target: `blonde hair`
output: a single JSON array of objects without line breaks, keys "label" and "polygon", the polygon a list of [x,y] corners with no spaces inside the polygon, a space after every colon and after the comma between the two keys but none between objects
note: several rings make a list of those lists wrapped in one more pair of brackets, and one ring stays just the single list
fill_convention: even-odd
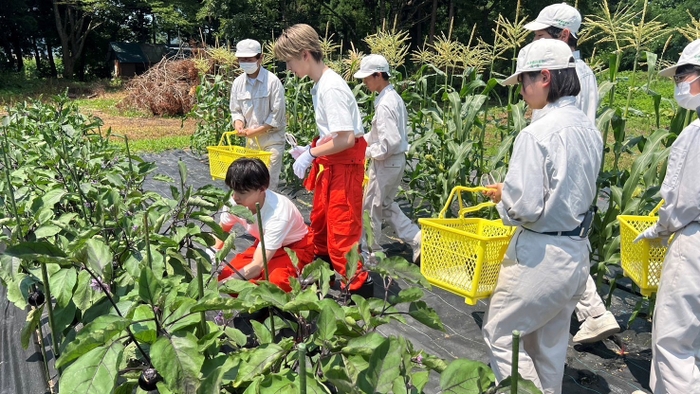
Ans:
[{"label": "blonde hair", "polygon": [[300,58],[305,50],[309,51],[312,57],[319,63],[322,59],[322,52],[320,40],[318,34],[312,27],[307,24],[296,24],[283,31],[275,43],[273,51],[276,58],[282,61],[287,61],[291,59],[296,59]]}]

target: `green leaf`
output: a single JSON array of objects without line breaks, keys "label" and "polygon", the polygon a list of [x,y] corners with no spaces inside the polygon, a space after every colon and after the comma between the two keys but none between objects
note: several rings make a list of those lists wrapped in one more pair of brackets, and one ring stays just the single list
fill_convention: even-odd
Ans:
[{"label": "green leaf", "polygon": [[43,209],[52,209],[63,197],[67,193],[64,189],[60,188],[55,188],[41,195],[41,197],[34,200],[32,204],[32,211],[36,212]]},{"label": "green leaf", "polygon": [[93,238],[87,241],[87,251],[88,265],[96,275],[106,279],[104,269],[106,265],[112,263],[112,253],[108,246],[101,239]]},{"label": "green leaf", "polygon": [[35,260],[43,258],[65,258],[66,254],[61,249],[50,243],[45,241],[41,241],[39,242],[21,242],[17,244],[9,246],[4,252],[3,254],[25,260]]},{"label": "green leaf", "polygon": [[254,320],[250,321],[257,339],[260,344],[268,344],[273,342],[272,334],[270,328],[265,325],[264,324]]},{"label": "green leaf", "polygon": [[204,298],[197,302],[191,309],[192,313],[204,311],[220,310],[224,310],[241,309],[242,302],[237,298],[227,298],[216,296],[218,297],[214,297]]},{"label": "green leaf", "polygon": [[319,299],[317,294],[315,288],[309,288],[297,294],[293,299],[283,306],[282,310],[289,312],[314,311],[319,312],[321,311],[321,307],[319,303]]},{"label": "green leaf", "polygon": [[416,287],[409,287],[411,288],[402,289],[397,296],[390,296],[388,300],[393,306],[400,303],[417,301],[421,299],[424,295],[423,289]]},{"label": "green leaf", "polygon": [[393,385],[393,381],[400,375],[400,369],[402,356],[398,339],[387,338],[375,349],[370,357],[370,361],[369,368],[361,373],[358,378],[358,387],[365,392],[380,393],[385,393],[390,392]]},{"label": "green leaf", "polygon": [[471,393],[478,394],[482,393],[495,382],[495,377],[492,371],[487,365],[480,362],[463,359],[457,359],[449,364],[446,370],[441,373],[440,380],[440,386],[445,393],[466,394]]},{"label": "green leaf", "polygon": [[427,304],[423,301],[418,301],[410,304],[409,309],[409,315],[418,321],[422,323],[431,328],[437,329],[438,330],[445,331],[444,327],[438,315],[435,310],[427,306]]},{"label": "green leaf", "polygon": [[281,347],[273,343],[266,344],[254,349],[249,353],[248,358],[245,362],[241,364],[238,373],[234,382],[234,387],[239,387],[243,383],[251,381],[257,376],[267,373],[274,364],[283,357],[285,356],[286,352]]},{"label": "green leaf", "polygon": [[33,234],[36,239],[42,239],[51,237],[57,234],[61,231],[61,227],[51,224],[43,224],[35,230]]},{"label": "green leaf", "polygon": [[60,376],[59,385],[62,394],[100,394],[111,393],[114,389],[116,380],[119,373],[118,367],[122,358],[124,347],[120,342],[113,342],[108,346],[98,347],[91,350],[82,356],[74,363],[67,368]]},{"label": "green leaf", "polygon": [[161,337],[151,346],[150,353],[150,357],[153,365],[158,371],[169,389],[175,392],[185,394],[195,394],[199,386],[199,373],[204,361],[204,356],[200,354],[197,348],[197,340],[195,336],[189,333],[184,336],[179,336]]},{"label": "green leaf", "polygon": [[85,270],[81,270],[77,276],[77,284],[75,288],[75,292],[73,294],[73,301],[78,309],[84,311],[88,309],[92,304],[92,300],[94,292],[90,286],[91,278],[90,274]]},{"label": "green leaf", "polygon": [[[526,380],[518,373],[518,382],[517,393],[520,394],[543,394],[532,381]],[[512,377],[508,376],[498,384],[496,388],[496,392],[501,393],[510,393],[512,390]]]},{"label": "green leaf", "polygon": [[130,321],[121,317],[112,315],[104,315],[98,317],[93,321],[85,326],[66,347],[56,363],[56,368],[62,368],[69,363],[85,354],[93,349],[106,344],[129,326]]},{"label": "green leaf", "polygon": [[370,356],[378,346],[382,344],[386,338],[380,334],[375,332],[372,332],[364,336],[350,339],[345,347],[342,348],[342,353],[348,355],[357,355]]},{"label": "green leaf", "polygon": [[37,308],[33,308],[28,314],[26,319],[26,323],[22,330],[21,335],[21,344],[24,350],[28,348],[31,337],[35,332],[37,328],[40,323],[43,311],[44,304]]},{"label": "green leaf", "polygon": [[316,333],[318,338],[323,341],[328,341],[332,340],[335,333],[337,329],[337,320],[334,312],[329,305],[324,305],[317,321],[318,328]]},{"label": "green leaf", "polygon": [[144,266],[141,270],[139,281],[139,297],[145,302],[156,305],[162,292],[162,286],[159,280],[155,276],[149,267]]},{"label": "green leaf", "polygon": [[234,342],[234,343],[240,347],[244,346],[247,342],[247,336],[241,331],[235,328],[229,327],[225,327],[224,332],[227,338]]},{"label": "green leaf", "polygon": [[155,316],[150,305],[139,305],[134,310],[132,319],[134,322],[131,326],[131,330],[135,338],[140,342],[152,344],[157,340],[157,329],[155,321]]},{"label": "green leaf", "polygon": [[77,271],[73,268],[64,268],[52,275],[49,280],[52,295],[57,298],[57,304],[64,308],[73,297],[73,290],[75,287],[77,280]]}]

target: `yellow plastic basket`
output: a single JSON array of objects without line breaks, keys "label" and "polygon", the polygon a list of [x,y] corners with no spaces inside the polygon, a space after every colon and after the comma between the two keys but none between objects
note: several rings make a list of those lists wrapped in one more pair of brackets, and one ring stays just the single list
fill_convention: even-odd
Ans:
[{"label": "yellow plastic basket", "polygon": [[[464,207],[461,192],[481,192],[488,189],[481,187],[464,187],[458,186],[452,190],[445,206],[441,211],[438,218],[419,219],[422,231],[421,260],[421,273],[431,284],[458,295],[465,297],[465,303],[474,306],[479,299],[488,298],[492,293],[496,285],[503,257],[516,227],[505,226],[500,219],[494,220],[479,218],[466,218],[465,214],[496,205],[491,202],[485,202],[472,207]],[[445,218],[446,213],[456,195],[459,202],[459,218]]]},{"label": "yellow plastic basket", "polygon": [[652,211],[648,216],[618,215],[617,218],[620,224],[621,264],[624,274],[632,280],[640,289],[640,293],[644,296],[648,296],[657,291],[661,273],[667,249],[658,239],[645,239],[633,244],[634,239],[641,233],[658,221],[656,214],[663,204],[663,199]]},{"label": "yellow plastic basket", "polygon": [[211,146],[207,147],[209,155],[210,174],[214,180],[220,179],[221,180],[225,179],[227,170],[232,162],[239,158],[245,157],[252,158],[260,158],[269,168],[271,159],[271,152],[262,151],[234,145],[231,142],[231,136],[236,136],[237,132],[225,132],[221,138],[218,146]]}]

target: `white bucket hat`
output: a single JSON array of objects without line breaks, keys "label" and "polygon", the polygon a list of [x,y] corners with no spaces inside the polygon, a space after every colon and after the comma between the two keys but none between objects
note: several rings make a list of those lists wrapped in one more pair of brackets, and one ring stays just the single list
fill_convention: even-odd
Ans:
[{"label": "white bucket hat", "polygon": [[371,75],[377,72],[384,72],[390,75],[389,70],[389,65],[386,59],[382,55],[372,54],[364,57],[361,61],[360,66],[360,70],[355,73],[354,76],[356,78],[362,79]]},{"label": "white bucket hat", "polygon": [[245,39],[237,42],[235,56],[239,58],[244,57],[254,57],[257,55],[262,53],[261,45],[258,41],[250,39]]},{"label": "white bucket hat", "polygon": [[513,85],[518,83],[517,79],[520,74],[533,71],[566,69],[567,68],[575,68],[575,61],[571,50],[567,44],[560,40],[552,39],[541,39],[528,44],[519,51],[517,61],[516,72],[501,83],[503,85]]},{"label": "white bucket hat", "polygon": [[554,4],[543,8],[537,17],[536,20],[525,25],[524,28],[531,31],[536,31],[545,29],[549,27],[554,27],[562,29],[568,29],[574,37],[577,37],[581,24],[582,19],[581,15],[577,9],[565,3],[561,3],[559,4]]},{"label": "white bucket hat", "polygon": [[692,42],[686,46],[683,50],[677,63],[670,67],[664,69],[659,72],[659,75],[666,77],[673,77],[675,74],[678,67],[689,64],[694,65],[700,66],[700,39],[699,39]]}]

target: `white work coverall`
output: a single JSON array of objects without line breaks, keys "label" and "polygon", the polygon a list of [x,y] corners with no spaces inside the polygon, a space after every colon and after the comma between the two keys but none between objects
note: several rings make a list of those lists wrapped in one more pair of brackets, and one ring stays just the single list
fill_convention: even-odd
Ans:
[{"label": "white work coverall", "polygon": [[601,162],[602,140],[600,133],[582,111],[575,107],[575,98],[570,96],[548,104],[536,113],[531,124],[520,132],[515,142],[512,156],[503,186],[502,199],[497,208],[505,224],[519,226],[507,249],[495,290],[489,304],[482,331],[490,354],[490,363],[498,382],[511,374],[512,346],[512,330],[518,330],[522,333],[519,360],[519,371],[524,378],[532,381],[546,393],[561,393],[562,380],[569,335],[570,316],[583,291],[589,272],[589,244],[587,238],[540,234],[544,232],[571,231],[579,226],[595,197],[597,176]]},{"label": "white work coverall", "polygon": [[230,97],[230,108],[233,124],[237,119],[243,122],[245,128],[253,128],[267,124],[272,127],[267,133],[249,138],[247,144],[250,148],[271,152],[270,175],[270,190],[276,191],[281,171],[285,144],[284,134],[286,127],[285,90],[279,78],[264,68],[260,67],[258,76],[254,79],[248,77],[245,73],[238,76],[233,82]]},{"label": "white work coverall", "polygon": [[[591,69],[580,57],[580,53],[578,50],[573,52],[575,60],[576,70],[579,80],[581,89],[579,95],[576,96],[576,107],[582,110],[595,125],[596,116],[599,100],[598,87],[595,75]],[[597,317],[605,313],[606,309],[600,296],[597,292],[596,284],[590,274],[587,279],[585,289],[578,304],[576,305],[575,312],[578,320],[583,321],[590,317]]]},{"label": "white work coverall", "polygon": [[652,232],[664,239],[675,233],[674,238],[668,249],[662,270],[653,319],[652,340],[652,362],[650,386],[655,394],[677,393],[692,394],[700,393],[700,222],[700,183],[697,178],[700,173],[700,157],[697,153],[700,142],[700,120],[696,120],[683,130],[671,147],[666,174],[661,189],[661,195],[665,202],[659,213],[659,219]]},{"label": "white work coverall", "polygon": [[[404,102],[395,90],[392,85],[387,85],[376,98],[374,103],[375,111],[370,132],[364,136],[368,144],[366,151],[366,156],[370,161],[368,174],[369,180],[365,190],[363,211],[369,211],[375,242],[371,247],[373,251],[382,251],[378,241],[381,236],[381,229],[382,221],[386,220],[394,229],[398,237],[413,248],[417,247],[413,242],[420,228],[403,213],[398,205],[394,200],[397,194],[406,163],[405,153],[408,149],[408,145],[406,128],[407,124],[407,113]],[[362,246],[365,251],[367,246],[365,241]]]}]

